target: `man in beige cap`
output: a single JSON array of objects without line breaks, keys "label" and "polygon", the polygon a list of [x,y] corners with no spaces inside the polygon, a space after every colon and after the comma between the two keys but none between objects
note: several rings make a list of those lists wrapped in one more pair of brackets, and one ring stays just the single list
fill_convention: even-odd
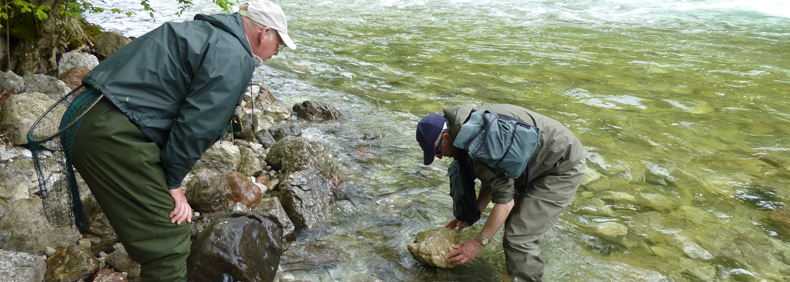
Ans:
[{"label": "man in beige cap", "polygon": [[[85,114],[74,140],[72,161],[88,185],[132,259],[141,264],[141,281],[185,281],[187,277],[186,261],[190,251],[190,227],[192,211],[181,187],[181,182],[205,150],[221,138],[252,77],[254,69],[279,52],[282,47],[296,48],[288,33],[285,15],[279,5],[263,0],[242,5],[238,14],[196,15],[193,21],[167,23],[133,41],[110,56],[88,74],[83,81],[86,90],[83,95],[103,95],[102,99]],[[216,281],[232,281],[229,275],[220,275]]]}]

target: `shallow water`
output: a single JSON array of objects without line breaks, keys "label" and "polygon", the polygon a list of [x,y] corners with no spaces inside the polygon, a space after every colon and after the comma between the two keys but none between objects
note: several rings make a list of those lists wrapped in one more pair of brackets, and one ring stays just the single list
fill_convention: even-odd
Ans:
[{"label": "shallow water", "polygon": [[[766,217],[766,212],[786,207],[790,196],[790,105],[785,93],[790,87],[790,4],[779,0],[693,0],[451,1],[410,0],[306,1],[279,1],[288,16],[291,36],[300,48],[283,52],[255,74],[254,80],[268,86],[274,95],[290,104],[312,99],[330,103],[344,113],[342,121],[306,130],[305,136],[323,141],[340,161],[349,199],[338,203],[337,217],[325,227],[299,234],[299,240],[325,243],[342,247],[341,263],[288,275],[312,281],[366,281],[371,275],[385,281],[499,281],[506,278],[500,233],[475,262],[449,271],[424,268],[410,257],[406,247],[419,231],[444,225],[452,216],[445,170],[449,163],[446,159],[428,167],[422,166],[412,130],[423,115],[454,104],[512,103],[530,108],[561,121],[577,134],[587,149],[588,177],[572,204],[541,243],[548,262],[546,281],[790,281],[790,235]],[[88,20],[129,36],[138,36],[168,20],[185,20],[197,12],[213,13],[221,11],[204,0],[180,17],[175,17],[176,3],[159,3],[156,22],[141,11],[131,18],[106,14],[88,15]],[[627,227],[627,234],[616,238],[599,232],[604,223]],[[377,155],[371,162],[360,162],[351,156],[354,150],[361,148]],[[138,9],[136,1],[108,1],[108,5]],[[366,141],[361,135],[372,132],[385,137]],[[470,238],[483,225],[477,224],[463,234]]]}]

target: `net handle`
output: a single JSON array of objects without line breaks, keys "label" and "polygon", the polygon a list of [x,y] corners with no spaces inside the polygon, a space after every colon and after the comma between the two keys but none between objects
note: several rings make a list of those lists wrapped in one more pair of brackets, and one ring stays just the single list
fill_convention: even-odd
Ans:
[{"label": "net handle", "polygon": [[41,122],[41,120],[64,100],[73,95],[80,89],[85,89],[85,86],[80,86],[61,98],[55,103],[51,106],[35,121],[33,126],[29,132],[27,136],[29,141],[33,141],[39,143],[44,143],[53,139],[58,136],[77,122],[93,107],[100,101],[104,94],[100,94],[98,98],[91,104],[92,105],[65,127],[54,134],[50,136],[40,140],[34,140],[32,134],[33,136],[33,128]]}]

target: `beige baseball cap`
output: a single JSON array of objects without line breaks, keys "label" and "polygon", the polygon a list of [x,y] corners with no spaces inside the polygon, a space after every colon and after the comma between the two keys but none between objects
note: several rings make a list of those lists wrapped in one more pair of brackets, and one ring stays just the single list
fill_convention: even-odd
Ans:
[{"label": "beige baseball cap", "polygon": [[246,11],[242,10],[239,11],[240,14],[247,17],[251,20],[255,22],[268,27],[277,31],[285,45],[291,49],[296,49],[296,46],[287,33],[287,21],[283,11],[280,6],[270,1],[264,0],[249,2]]}]

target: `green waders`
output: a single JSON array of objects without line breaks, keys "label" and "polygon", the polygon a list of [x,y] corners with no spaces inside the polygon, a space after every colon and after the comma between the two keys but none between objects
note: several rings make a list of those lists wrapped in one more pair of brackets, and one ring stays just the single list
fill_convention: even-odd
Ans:
[{"label": "green waders", "polygon": [[73,162],[78,171],[89,187],[114,229],[132,259],[141,264],[141,280],[146,282],[151,281],[177,281],[181,282],[186,280],[186,262],[190,249],[190,224],[185,222],[179,225],[170,222],[169,213],[174,209],[175,205],[167,187],[160,158],[160,148],[152,142],[122,113],[103,97],[85,116],[75,139],[73,149]]},{"label": "green waders", "polygon": [[528,195],[523,197],[516,197],[514,206],[505,224],[505,230],[503,246],[507,263],[508,275],[516,278],[520,281],[540,281],[546,263],[540,256],[541,250],[537,243],[554,224],[563,210],[569,205],[582,181],[586,167],[582,144],[577,139],[572,147],[571,159],[546,171],[530,183]]}]

